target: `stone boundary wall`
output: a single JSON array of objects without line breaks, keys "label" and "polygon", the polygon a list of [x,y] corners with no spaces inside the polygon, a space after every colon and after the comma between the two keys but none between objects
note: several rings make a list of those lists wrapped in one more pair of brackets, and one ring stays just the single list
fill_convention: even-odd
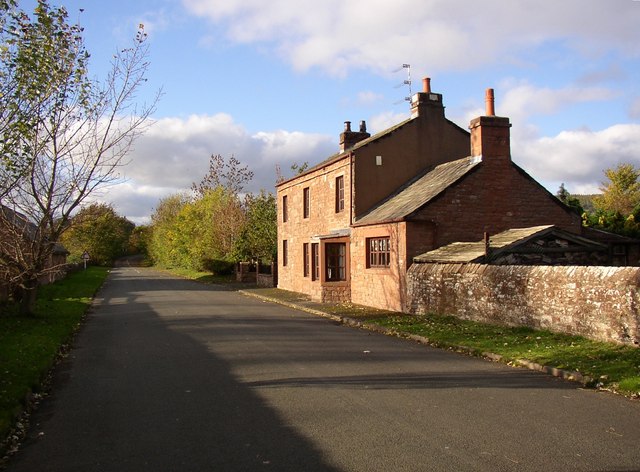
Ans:
[{"label": "stone boundary wall", "polygon": [[640,317],[638,313],[640,277],[640,267],[570,266],[501,266],[474,264],[412,264],[407,275],[407,312],[414,314],[434,313],[453,315],[463,319],[513,326],[522,326],[580,335],[596,340],[617,342],[637,346],[640,341]]}]

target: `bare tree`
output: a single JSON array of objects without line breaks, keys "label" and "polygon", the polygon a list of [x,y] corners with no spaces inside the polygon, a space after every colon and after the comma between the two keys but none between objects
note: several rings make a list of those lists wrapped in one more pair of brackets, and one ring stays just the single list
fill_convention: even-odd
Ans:
[{"label": "bare tree", "polygon": [[[56,243],[67,227],[70,217],[87,198],[99,189],[117,182],[121,177],[118,170],[127,163],[126,158],[136,138],[146,130],[160,93],[155,94],[150,104],[137,107],[136,94],[146,81],[148,50],[143,24],[130,47],[119,51],[113,56],[111,69],[104,82],[98,83],[87,78],[88,54],[85,49],[80,27],[67,25],[67,13],[63,8],[51,9],[45,0],[39,0],[36,9],[36,19],[31,22],[22,16],[22,36],[18,35],[16,46],[18,53],[29,52],[34,43],[29,38],[38,38],[41,49],[35,51],[41,56],[47,51],[56,56],[53,62],[43,59],[31,63],[31,68],[22,72],[32,76],[16,78],[27,83],[31,80],[42,81],[42,75],[33,75],[32,68],[42,67],[55,72],[41,88],[48,97],[38,103],[37,113],[21,126],[28,132],[20,134],[21,146],[10,150],[5,143],[3,154],[14,156],[8,161],[20,163],[18,177],[13,185],[5,187],[0,195],[0,227],[4,228],[0,234],[0,278],[19,288],[22,295],[21,312],[26,313],[33,311],[39,278],[57,268],[51,265],[51,257]],[[38,92],[38,82],[34,86]]]},{"label": "bare tree", "polygon": [[238,196],[244,188],[244,185],[252,180],[254,173],[250,171],[247,165],[242,166],[240,161],[232,154],[227,162],[220,154],[211,154],[209,164],[209,171],[198,184],[192,183],[192,190],[196,196],[203,196],[207,191],[221,187],[228,191],[234,196]]}]

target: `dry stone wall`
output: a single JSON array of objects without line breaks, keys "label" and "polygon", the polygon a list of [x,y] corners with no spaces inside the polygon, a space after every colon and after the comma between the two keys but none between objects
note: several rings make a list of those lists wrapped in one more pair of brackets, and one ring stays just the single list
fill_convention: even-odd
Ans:
[{"label": "dry stone wall", "polygon": [[514,326],[524,326],[585,336],[592,339],[637,345],[640,341],[638,306],[639,302],[640,268],[634,267],[538,266],[500,266],[473,264],[413,264],[407,274],[407,311],[414,314],[438,313],[454,315],[463,319]]}]

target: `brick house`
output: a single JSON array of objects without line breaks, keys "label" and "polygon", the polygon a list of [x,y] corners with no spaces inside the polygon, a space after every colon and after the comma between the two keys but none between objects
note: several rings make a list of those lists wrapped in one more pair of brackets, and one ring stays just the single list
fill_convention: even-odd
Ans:
[{"label": "brick house", "polygon": [[403,311],[407,270],[414,257],[452,242],[482,240],[484,233],[495,234],[514,228],[553,225],[560,230],[581,234],[581,218],[511,161],[509,118],[495,116],[492,90],[487,90],[487,114],[470,121],[470,134],[446,118],[441,94],[432,93],[429,79],[423,79],[423,90],[412,97],[410,118],[374,136],[370,136],[363,121],[358,131],[352,131],[349,121],[340,137],[340,151],[302,174],[277,184],[279,257],[278,266],[278,288],[309,294],[314,299],[326,302],[348,302]]}]

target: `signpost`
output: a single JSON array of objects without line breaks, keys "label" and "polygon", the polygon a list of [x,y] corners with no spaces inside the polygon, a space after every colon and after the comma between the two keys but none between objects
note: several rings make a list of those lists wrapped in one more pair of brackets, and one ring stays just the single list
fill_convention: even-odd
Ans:
[{"label": "signpost", "polygon": [[86,270],[87,266],[87,262],[90,258],[90,256],[88,252],[86,251],[84,251],[82,255],[82,257],[84,265],[84,270]]}]

